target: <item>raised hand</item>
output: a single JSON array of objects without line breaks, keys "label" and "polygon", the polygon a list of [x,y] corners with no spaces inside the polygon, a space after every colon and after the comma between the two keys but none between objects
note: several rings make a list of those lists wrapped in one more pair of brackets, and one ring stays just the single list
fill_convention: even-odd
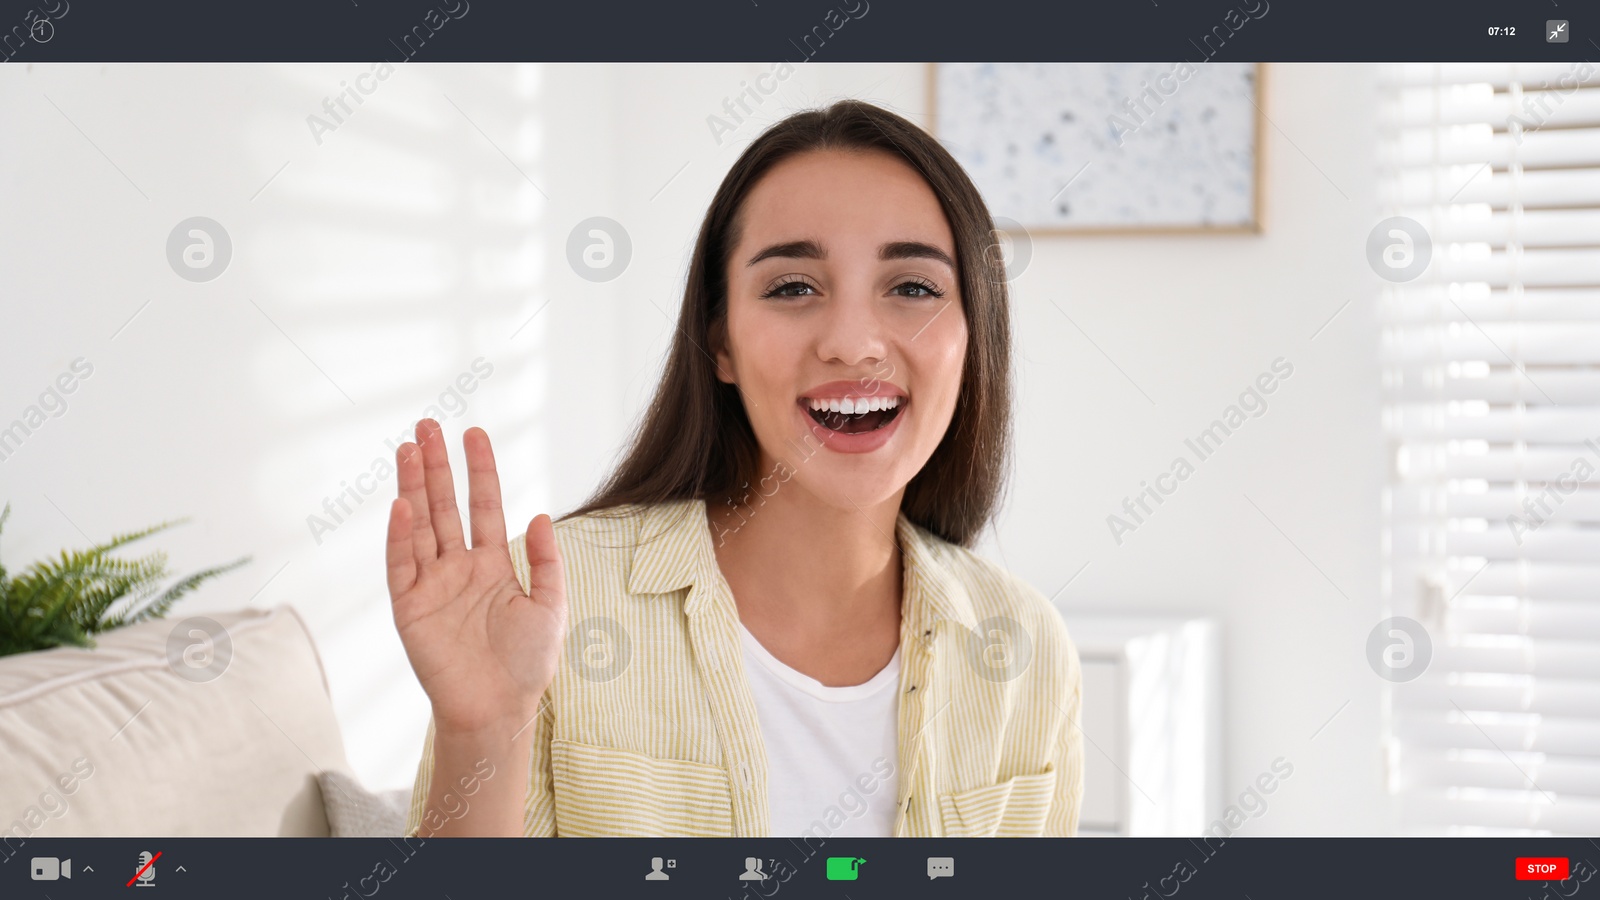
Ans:
[{"label": "raised hand", "polygon": [[387,580],[395,623],[413,669],[432,704],[436,731],[467,735],[531,720],[555,673],[567,622],[564,571],[549,516],[538,515],[525,530],[531,591],[522,590],[509,555],[498,475],[488,435],[480,428],[468,429],[463,436],[468,475],[471,547],[464,538],[445,441],[438,422],[425,418],[416,427],[417,444],[407,442],[396,449],[399,497],[391,506],[387,543]]}]

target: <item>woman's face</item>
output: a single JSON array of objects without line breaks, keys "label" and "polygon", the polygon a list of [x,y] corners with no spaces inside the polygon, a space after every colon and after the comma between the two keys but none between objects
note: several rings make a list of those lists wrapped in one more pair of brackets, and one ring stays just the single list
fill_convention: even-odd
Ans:
[{"label": "woman's face", "polygon": [[715,350],[721,380],[737,385],[762,453],[762,484],[749,487],[765,495],[794,486],[833,506],[863,508],[895,499],[928,460],[946,432],[956,404],[968,337],[951,229],[931,187],[898,156],[885,152],[810,151],[787,159],[770,170],[747,194],[740,215],[742,230],[728,262],[726,338]]}]

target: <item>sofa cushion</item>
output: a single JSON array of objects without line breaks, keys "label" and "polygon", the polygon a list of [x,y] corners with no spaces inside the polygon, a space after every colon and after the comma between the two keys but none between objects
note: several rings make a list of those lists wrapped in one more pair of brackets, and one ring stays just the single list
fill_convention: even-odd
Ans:
[{"label": "sofa cushion", "polygon": [[402,837],[404,833],[412,792],[410,788],[379,791],[369,790],[352,774],[340,770],[320,773],[319,780],[332,837]]},{"label": "sofa cushion", "polygon": [[31,836],[328,836],[329,828],[316,775],[323,770],[347,767],[321,661],[303,621],[290,607],[148,621],[100,635],[95,649],[66,648],[0,657],[0,820],[0,858],[8,858]]}]

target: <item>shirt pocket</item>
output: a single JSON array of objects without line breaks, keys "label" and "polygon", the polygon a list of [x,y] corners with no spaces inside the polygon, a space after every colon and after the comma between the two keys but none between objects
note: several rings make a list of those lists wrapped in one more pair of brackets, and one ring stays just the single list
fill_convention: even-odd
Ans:
[{"label": "shirt pocket", "polygon": [[1042,835],[1056,786],[1057,772],[1052,770],[1040,773],[1016,776],[996,784],[939,795],[939,807],[945,835],[955,837],[1013,837]]},{"label": "shirt pocket", "polygon": [[729,778],[724,768],[704,763],[655,757],[625,750],[568,740],[551,741],[551,761],[557,833],[563,836],[733,836],[732,792]]}]

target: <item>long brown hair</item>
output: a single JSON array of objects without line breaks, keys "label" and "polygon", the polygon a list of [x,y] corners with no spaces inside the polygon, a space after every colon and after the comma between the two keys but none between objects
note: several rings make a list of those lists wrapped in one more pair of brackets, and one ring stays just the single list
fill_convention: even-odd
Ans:
[{"label": "long brown hair", "polygon": [[968,547],[998,506],[1009,461],[1011,406],[1009,301],[1003,260],[997,250],[993,220],[976,187],[955,159],[929,133],[902,117],[863,101],[843,100],[824,109],[799,112],[773,124],[745,149],[723,180],[705,216],[694,249],[682,306],[660,384],[624,458],[595,494],[568,517],[625,505],[741,496],[758,480],[758,445],[736,387],[717,380],[714,339],[726,322],[728,260],[739,239],[741,204],[757,181],[782,160],[811,150],[886,151],[898,154],[926,180],[939,200],[953,233],[960,288],[969,335],[958,398],[948,430],[924,467],[908,484],[900,509],[911,522],[952,543]]}]

